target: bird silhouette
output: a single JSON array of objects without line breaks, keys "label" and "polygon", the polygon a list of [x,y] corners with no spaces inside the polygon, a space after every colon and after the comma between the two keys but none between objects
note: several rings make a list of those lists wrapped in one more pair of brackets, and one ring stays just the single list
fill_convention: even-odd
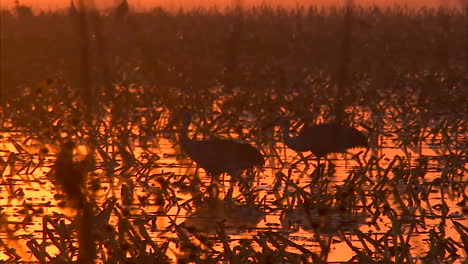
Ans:
[{"label": "bird silhouette", "polygon": [[210,175],[216,177],[224,173],[228,174],[235,178],[239,176],[244,170],[252,168],[255,166],[262,166],[264,163],[264,159],[261,153],[254,147],[247,143],[243,143],[231,140],[215,138],[206,140],[202,140],[190,139],[188,136],[188,128],[192,120],[192,114],[186,110],[181,113],[182,123],[180,134],[180,140],[181,146],[185,153]]},{"label": "bird silhouette", "polygon": [[347,149],[358,147],[367,147],[368,145],[367,138],[363,133],[352,127],[343,125],[336,123],[325,123],[308,127],[304,129],[295,137],[290,137],[289,134],[290,118],[286,117],[281,119],[278,123],[282,130],[284,143],[290,148],[298,152],[304,152],[309,151],[316,156],[319,162],[321,157],[325,157],[331,153],[342,153],[347,151]]}]

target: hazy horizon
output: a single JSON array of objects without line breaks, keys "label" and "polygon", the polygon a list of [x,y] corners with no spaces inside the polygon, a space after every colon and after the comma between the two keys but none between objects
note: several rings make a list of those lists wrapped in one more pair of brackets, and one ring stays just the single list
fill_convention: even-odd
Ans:
[{"label": "hazy horizon", "polygon": [[[347,0],[304,0],[296,1],[274,0],[188,0],[163,0],[159,1],[145,0],[127,0],[132,9],[140,11],[150,10],[155,7],[161,6],[170,10],[175,10],[182,7],[188,9],[195,7],[209,7],[216,6],[221,8],[238,2],[242,2],[244,6],[248,6],[264,4],[276,6],[293,7],[300,5],[306,6],[311,5],[325,6],[328,5],[339,5],[345,3]],[[463,2],[467,2],[467,0],[385,0],[381,1],[375,0],[354,0],[355,5],[378,5],[382,6],[389,5],[406,5],[417,8],[423,6],[437,7],[443,5],[452,8],[461,6]],[[19,0],[20,5],[30,6],[36,11],[51,11],[65,8],[70,5],[71,0]],[[111,8],[119,4],[122,0],[104,0],[100,1],[86,0],[85,1],[97,6],[100,9],[104,9]],[[15,5],[15,0],[3,0],[0,9],[12,9]],[[74,0],[75,3],[80,0]]]}]

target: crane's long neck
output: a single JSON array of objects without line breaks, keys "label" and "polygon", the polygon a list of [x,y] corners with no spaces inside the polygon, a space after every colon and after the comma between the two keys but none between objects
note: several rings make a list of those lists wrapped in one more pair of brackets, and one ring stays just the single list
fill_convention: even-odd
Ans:
[{"label": "crane's long neck", "polygon": [[189,141],[190,143],[190,139],[188,136],[188,128],[191,122],[191,118],[184,118],[182,121],[182,125],[180,131],[180,141],[182,145],[186,145]]},{"label": "crane's long neck", "polygon": [[290,137],[289,134],[289,125],[290,127],[289,121],[285,122],[281,122],[280,126],[282,131],[283,136],[283,140],[286,145],[290,148],[294,150],[300,151],[301,147],[296,137]]}]

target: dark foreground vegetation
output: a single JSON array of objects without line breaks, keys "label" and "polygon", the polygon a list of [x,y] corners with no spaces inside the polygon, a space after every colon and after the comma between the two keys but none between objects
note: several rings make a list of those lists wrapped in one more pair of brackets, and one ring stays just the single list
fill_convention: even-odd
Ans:
[{"label": "dark foreground vegetation", "polygon": [[[95,257],[104,263],[220,263],[326,263],[336,243],[345,243],[353,254],[340,258],[349,263],[462,263],[468,261],[467,195],[468,43],[468,15],[465,11],[427,8],[413,10],[396,6],[385,8],[300,8],[289,10],[262,6],[244,10],[202,9],[169,13],[160,8],[148,13],[117,15],[53,13],[24,17],[1,11],[1,114],[2,144],[14,147],[0,152],[0,189],[17,208],[13,214],[2,207],[0,218],[2,258],[9,258],[8,263],[24,261],[50,263],[92,262]],[[199,171],[170,169],[188,165],[175,140],[180,123],[176,113],[188,109],[194,113],[195,132],[245,140],[260,149],[266,160],[264,172],[247,172],[245,179],[228,183],[224,195],[219,195],[218,186],[198,177]],[[332,182],[337,169],[331,160],[316,166],[294,167],[281,152],[275,121],[284,115],[296,117],[295,130],[302,125],[337,120],[365,132],[371,145],[353,157],[353,166],[348,167],[341,182]],[[28,202],[28,184],[43,186],[53,181],[60,195],[75,214],[45,213],[44,208],[55,205],[54,201]],[[177,154],[166,154],[159,144],[161,137],[173,142]],[[306,240],[299,240],[289,234],[300,229],[311,234]],[[27,225],[42,219],[41,231],[33,233]],[[85,146],[89,152],[79,161],[75,161],[79,146]],[[422,244],[416,250],[412,238],[424,236]],[[256,183],[262,176],[271,179],[266,187]],[[183,224],[179,220],[181,211],[191,214]],[[232,238],[233,234],[241,234],[250,230],[250,237]],[[179,164],[165,164],[167,157],[175,157]],[[159,218],[167,219],[167,226],[156,225]],[[386,154],[388,149],[401,151],[402,155]],[[268,223],[266,216],[278,218],[277,223]],[[263,218],[265,228],[255,228]],[[195,219],[209,219],[211,226],[205,227],[206,222]],[[19,253],[19,247],[26,247],[27,254]],[[423,154],[423,149],[431,149],[431,155]]]}]

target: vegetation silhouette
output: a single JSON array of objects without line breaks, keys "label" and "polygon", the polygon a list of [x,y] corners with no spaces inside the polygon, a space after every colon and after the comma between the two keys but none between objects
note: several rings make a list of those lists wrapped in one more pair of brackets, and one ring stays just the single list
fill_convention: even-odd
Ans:
[{"label": "vegetation silhouette", "polygon": [[33,15],[33,13],[31,7],[25,6],[26,5],[21,5],[18,0],[16,0],[15,3],[16,4],[15,7],[16,13],[18,17],[23,18],[28,17],[32,17]]},{"label": "vegetation silhouette", "polygon": [[71,0],[70,5],[68,9],[68,12],[69,16],[73,18],[78,17],[79,13],[75,5],[73,0]]},{"label": "vegetation silhouette", "polygon": [[115,9],[114,14],[116,20],[120,20],[126,18],[129,13],[129,6],[127,0],[123,0]]},{"label": "vegetation silhouette", "polygon": [[84,174],[73,160],[73,150],[75,146],[74,142],[68,141],[63,144],[60,151],[57,155],[57,157],[54,168],[55,168],[55,173],[56,185],[66,194],[68,199],[74,202],[74,206],[81,207],[85,199],[83,191],[83,186],[85,182],[86,178],[86,174]]},{"label": "vegetation silhouette", "polygon": [[[277,9],[267,6],[262,9],[243,9],[242,20],[232,11],[198,10],[131,12],[124,20],[115,20],[115,8],[102,14],[80,7],[81,1],[76,1],[78,19],[71,20],[65,10],[22,19],[13,10],[2,10],[2,36],[8,67],[0,67],[2,72],[2,135],[0,190],[6,194],[0,214],[0,232],[10,234],[8,246],[0,239],[2,257],[8,264],[36,260],[40,263],[91,263],[95,262],[168,263],[192,263],[221,262],[246,263],[323,263],[331,261],[370,263],[463,261],[468,233],[463,221],[467,211],[466,183],[466,113],[458,110],[466,105],[466,71],[464,67],[465,55],[464,28],[466,15],[456,11],[450,17],[450,30],[446,30],[435,10],[388,9],[377,12],[366,9],[353,9],[352,58],[343,78],[336,72],[347,57],[339,54],[343,9]],[[177,163],[178,156],[165,140],[153,137],[173,129],[165,114],[187,109],[214,118],[212,123],[197,125],[211,131],[233,132],[259,148],[268,160],[259,182],[230,187],[223,199],[217,185],[207,186],[184,172],[188,164]],[[278,113],[278,107],[290,115],[342,122],[336,113],[345,113],[344,120],[359,120],[376,151],[359,156],[359,165],[342,170],[341,163],[318,169],[293,170],[276,145],[274,129],[264,129]],[[78,217],[57,213],[46,179],[41,174],[50,170],[55,159],[59,189],[75,200],[88,200],[75,207]],[[63,146],[60,155],[48,154],[46,146],[57,146],[68,139],[90,143],[90,154],[95,155],[96,167],[76,160],[73,145]],[[434,54],[448,47],[452,50],[447,56],[450,72]],[[87,110],[80,100],[93,106],[88,123]],[[232,87],[226,89],[227,75],[232,75]],[[235,39],[230,56],[226,44]],[[341,243],[350,254],[344,254],[336,244]],[[422,240],[429,242],[420,247],[411,247]],[[224,156],[225,150],[218,150],[213,156]],[[242,22],[242,33],[235,27]],[[23,243],[29,248],[20,252]],[[336,174],[333,180],[324,178]]]}]

